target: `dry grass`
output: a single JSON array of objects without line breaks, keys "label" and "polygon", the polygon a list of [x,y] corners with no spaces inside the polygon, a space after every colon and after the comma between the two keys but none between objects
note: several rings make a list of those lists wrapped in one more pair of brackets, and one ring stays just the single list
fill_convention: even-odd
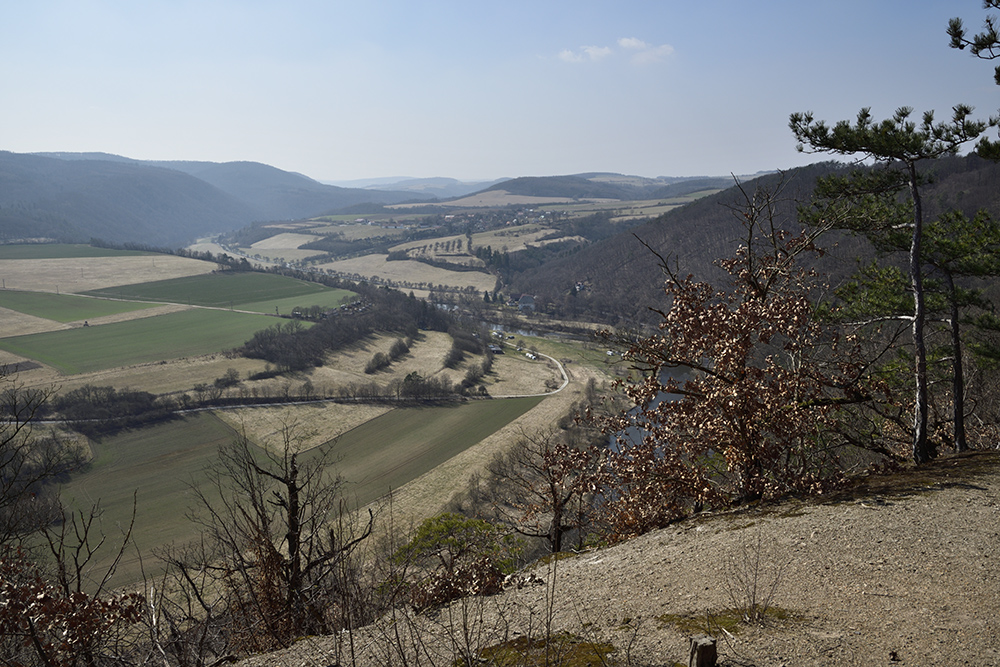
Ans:
[{"label": "dry grass", "polygon": [[188,258],[164,255],[81,258],[54,258],[22,260],[0,260],[0,272],[6,288],[33,291],[69,293],[208,273],[216,268],[216,264]]},{"label": "dry grass", "polygon": [[[128,321],[167,314],[191,309],[191,306],[182,304],[165,304],[165,305],[109,315],[101,317],[91,318],[87,321],[92,326]],[[82,326],[84,320],[69,323],[69,326]]]},{"label": "dry grass", "polygon": [[282,431],[287,425],[296,435],[294,442],[297,451],[306,451],[330,441],[370,420],[380,416],[393,408],[386,406],[376,405],[324,403],[324,404],[273,407],[219,411],[217,415],[238,432],[244,433],[254,442],[263,446],[280,446],[282,442]]},{"label": "dry grass", "polygon": [[[67,376],[45,365],[19,373],[19,380],[27,387],[39,387],[56,386],[63,392],[72,390],[87,384],[128,388],[159,394],[167,394],[192,390],[193,385],[200,382],[210,384],[217,378],[224,376],[228,368],[235,368],[244,377],[264,369],[264,361],[241,358],[228,358],[220,354],[172,360],[168,362],[154,362]],[[0,363],[15,363],[25,359],[5,352],[0,352]]]},{"label": "dry grass", "polygon": [[309,234],[297,233],[281,233],[252,244],[251,248],[256,251],[278,249],[298,249],[300,246],[317,240],[317,236]]},{"label": "dry grass", "polygon": [[0,338],[53,331],[71,328],[71,325],[22,313],[18,311],[0,307]]},{"label": "dry grass", "polygon": [[551,390],[546,387],[546,381],[557,381],[560,385],[562,380],[560,373],[553,363],[543,358],[533,361],[509,347],[505,354],[495,356],[492,372],[486,377],[486,387],[492,396],[510,396],[540,394]]}]

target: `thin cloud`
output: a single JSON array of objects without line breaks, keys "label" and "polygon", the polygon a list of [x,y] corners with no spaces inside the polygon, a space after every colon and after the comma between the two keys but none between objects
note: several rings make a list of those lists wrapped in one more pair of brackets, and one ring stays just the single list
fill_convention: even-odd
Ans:
[{"label": "thin cloud", "polygon": [[571,63],[581,63],[589,60],[595,62],[612,55],[613,51],[610,47],[588,46],[583,46],[579,51],[575,51],[568,49],[561,51],[558,55],[559,59]]},{"label": "thin cloud", "polygon": [[592,61],[597,61],[605,58],[611,55],[613,51],[610,47],[604,47],[588,46],[583,48],[583,50]]},{"label": "thin cloud", "polygon": [[[667,44],[655,46],[635,37],[624,37],[617,40],[617,46],[620,51],[631,54],[630,61],[636,65],[645,65],[663,61],[674,52],[674,48]],[[616,50],[608,46],[584,46],[577,50],[565,49],[558,54],[559,59],[568,63],[596,62],[612,56],[616,54]]]},{"label": "thin cloud", "polygon": [[572,63],[578,63],[583,62],[584,56],[569,49],[565,49],[558,54],[559,59],[565,62]]},{"label": "thin cloud", "polygon": [[658,46],[652,46],[638,52],[632,58],[632,62],[639,65],[655,63],[664,61],[675,51],[671,45],[665,44]]},{"label": "thin cloud", "polygon": [[618,45],[625,50],[645,50],[649,48],[648,44],[642,40],[635,38],[622,38],[618,40]]}]

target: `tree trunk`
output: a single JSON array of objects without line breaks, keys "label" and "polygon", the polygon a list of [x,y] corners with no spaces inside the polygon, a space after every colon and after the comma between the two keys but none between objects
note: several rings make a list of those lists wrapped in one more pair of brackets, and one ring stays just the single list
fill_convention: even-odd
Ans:
[{"label": "tree trunk", "polygon": [[962,347],[960,335],[959,307],[956,289],[951,272],[945,271],[950,304],[951,334],[951,339],[953,351],[953,434],[956,451],[963,452],[968,449],[966,438],[964,419],[964,380]]},{"label": "tree trunk", "polygon": [[921,266],[921,250],[923,226],[921,201],[917,184],[916,166],[911,160],[907,164],[909,175],[909,185],[914,205],[914,215],[909,262],[909,271],[914,297],[914,312],[912,332],[915,357],[915,390],[913,456],[915,463],[920,464],[927,462],[932,458],[927,436],[928,410],[927,366],[924,333],[925,312],[924,293]]},{"label": "tree trunk", "polygon": [[715,667],[717,663],[717,653],[716,640],[710,636],[704,635],[690,637],[689,663],[689,667]]}]

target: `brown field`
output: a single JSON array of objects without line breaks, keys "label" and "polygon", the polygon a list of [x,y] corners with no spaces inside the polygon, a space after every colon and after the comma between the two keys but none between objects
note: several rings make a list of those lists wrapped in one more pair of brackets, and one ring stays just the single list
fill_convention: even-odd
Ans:
[{"label": "brown field", "polygon": [[283,443],[282,432],[287,426],[293,438],[297,451],[306,451],[330,441],[352,429],[391,410],[390,406],[376,405],[323,403],[321,404],[242,409],[218,411],[217,415],[238,432],[244,433],[255,443],[279,446]]},{"label": "brown field", "polygon": [[[158,394],[169,394],[188,391],[197,383],[211,384],[216,378],[223,377],[229,368],[235,368],[243,378],[251,373],[265,370],[265,361],[240,358],[228,358],[220,354],[172,360],[168,362],[154,362],[66,376],[46,365],[20,372],[18,378],[26,387],[35,388],[54,386],[62,392],[70,391],[85,385],[110,386],[120,389],[128,388]],[[0,365],[16,363],[25,359],[0,350]]]},{"label": "brown field", "polygon": [[217,267],[212,263],[188,258],[165,255],[81,258],[61,258],[10,260],[0,260],[0,274],[7,289],[64,293],[70,293],[130,284],[209,273]]},{"label": "brown field", "polygon": [[[91,326],[127,321],[148,317],[152,317],[191,309],[191,306],[183,304],[163,304],[165,305],[159,306],[93,318],[87,320]],[[69,326],[82,326],[83,320],[69,323]]]},{"label": "brown field", "polygon": [[[281,233],[252,244],[251,249],[255,251],[278,249],[297,249],[302,245],[315,241],[318,237],[312,234],[296,233]],[[312,251],[313,254],[317,254],[317,251]]]},{"label": "brown field", "polygon": [[396,282],[411,283],[427,283],[461,289],[470,286],[480,293],[486,290],[492,290],[496,283],[496,278],[489,274],[476,271],[456,272],[434,267],[424,263],[415,261],[385,261],[386,255],[374,254],[355,258],[317,265],[321,269],[328,269],[344,274],[357,274],[367,278],[376,277]]},{"label": "brown field", "polygon": [[0,338],[12,336],[32,334],[71,328],[71,325],[22,313],[18,311],[0,307]]},{"label": "brown field", "polygon": [[546,387],[546,381],[551,380],[561,384],[562,379],[558,369],[553,363],[543,358],[533,361],[509,347],[504,355],[495,355],[492,373],[487,376],[485,384],[490,394],[495,397],[529,395],[545,393],[552,390]]},{"label": "brown field", "polygon": [[312,381],[317,388],[334,387],[350,383],[362,383],[375,382],[383,385],[397,379],[401,379],[411,372],[417,372],[426,377],[433,377],[447,371],[443,366],[443,361],[452,343],[450,335],[442,332],[424,332],[421,338],[414,342],[409,353],[384,370],[370,375],[364,373],[365,366],[377,352],[387,353],[397,337],[388,335],[376,336],[329,357],[323,367],[314,369],[311,373]]}]

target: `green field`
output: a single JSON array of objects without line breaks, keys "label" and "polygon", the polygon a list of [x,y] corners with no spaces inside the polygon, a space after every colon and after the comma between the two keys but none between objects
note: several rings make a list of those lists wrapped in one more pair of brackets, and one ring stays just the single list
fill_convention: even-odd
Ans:
[{"label": "green field", "polygon": [[27,244],[23,245],[0,245],[0,260],[15,259],[83,258],[122,256],[134,256],[152,254],[157,254],[141,251],[108,249],[76,244]]},{"label": "green field", "polygon": [[32,292],[9,290],[0,290],[0,306],[26,314],[63,323],[95,318],[154,307],[154,304],[127,302],[70,295],[63,295],[41,292]]},{"label": "green field", "polygon": [[[314,305],[324,305],[320,301],[331,300],[338,301],[347,293],[342,290],[336,290],[318,284],[272,274],[252,272],[226,272],[129,285],[87,292],[84,294],[113,298],[177,303],[227,308],[251,304],[261,304],[288,299],[298,299],[301,306],[313,305],[313,300],[319,299]],[[273,311],[274,305],[269,310]]]},{"label": "green field", "polygon": [[250,338],[255,332],[276,324],[277,320],[266,316],[205,309],[193,309],[174,313],[99,326],[85,327],[0,339],[0,349],[50,365],[66,374],[83,373],[126,365],[214,353],[239,346]]},{"label": "green field", "polygon": [[346,300],[350,300],[356,293],[346,290],[329,288],[323,291],[302,296],[288,297],[281,299],[273,299],[239,305],[239,309],[267,314],[276,313],[283,315],[289,315],[296,307],[307,308],[313,305],[331,309],[338,307]]},{"label": "green field", "polygon": [[[131,516],[134,496],[136,501],[135,543],[146,560],[145,567],[155,566],[150,550],[174,542],[184,542],[191,538],[193,526],[184,514],[193,503],[190,485],[205,482],[205,469],[216,460],[217,447],[232,441],[236,433],[208,412],[194,416],[139,430],[126,432],[93,445],[94,458],[87,470],[75,476],[59,490],[62,500],[68,507],[86,510],[98,501],[105,512],[101,526],[113,544],[120,533],[118,527],[127,524]],[[139,563],[133,548],[127,554],[116,579],[120,584],[140,579]]]},{"label": "green field", "polygon": [[351,498],[362,504],[368,503],[426,472],[480,441],[538,404],[542,398],[531,397],[488,401],[478,401],[450,407],[406,408],[395,409],[350,431],[333,443],[335,454],[341,459],[338,467],[348,482]]},{"label": "green field", "polygon": [[[184,516],[194,503],[190,485],[206,481],[205,469],[214,461],[218,447],[231,441],[237,434],[209,412],[143,429],[125,432],[93,445],[94,458],[87,470],[74,476],[61,490],[62,499],[71,507],[86,508],[99,501],[105,512],[103,529],[110,534],[131,517],[133,493],[137,495],[135,540],[149,567],[156,568],[149,551],[172,542],[180,543],[195,538],[197,527]],[[450,407],[403,408],[394,410],[352,431],[326,447],[333,447],[332,457],[348,485],[344,494],[352,507],[365,504],[402,485],[479,442],[539,403],[539,397],[472,402]],[[137,580],[140,567],[134,553],[130,553],[117,578],[119,583]]]}]

